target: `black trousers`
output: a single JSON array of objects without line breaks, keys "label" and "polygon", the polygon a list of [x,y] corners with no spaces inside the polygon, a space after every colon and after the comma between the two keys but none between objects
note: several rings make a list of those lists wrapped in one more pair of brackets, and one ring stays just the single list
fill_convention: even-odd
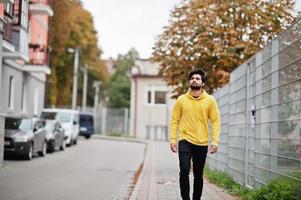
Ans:
[{"label": "black trousers", "polygon": [[189,174],[191,166],[191,160],[192,158],[193,166],[194,183],[193,186],[193,200],[200,200],[202,194],[203,186],[203,170],[207,156],[208,146],[203,146],[195,145],[185,140],[181,140],[180,142],[179,140],[179,154],[180,174],[180,178],[179,178],[181,194],[183,200],[190,200],[189,193],[190,191]]}]

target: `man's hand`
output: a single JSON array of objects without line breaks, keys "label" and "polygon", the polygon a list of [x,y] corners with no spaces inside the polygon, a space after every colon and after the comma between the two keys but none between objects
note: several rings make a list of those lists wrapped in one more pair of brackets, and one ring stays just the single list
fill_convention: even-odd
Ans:
[{"label": "man's hand", "polygon": [[170,148],[173,153],[177,153],[178,151],[178,147],[177,143],[173,143],[175,144],[170,144]]},{"label": "man's hand", "polygon": [[212,154],[216,153],[217,151],[217,146],[213,145],[210,145],[209,153],[210,152]]}]

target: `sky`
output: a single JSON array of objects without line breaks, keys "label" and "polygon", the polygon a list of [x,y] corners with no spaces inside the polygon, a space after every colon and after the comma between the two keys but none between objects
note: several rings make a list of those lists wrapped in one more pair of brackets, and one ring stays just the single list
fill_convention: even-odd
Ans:
[{"label": "sky", "polygon": [[[163,31],[163,27],[167,25],[170,17],[170,14],[173,9],[181,0],[82,0],[85,9],[91,12],[94,19],[94,24],[98,34],[99,46],[103,51],[102,58],[106,59],[110,57],[117,58],[118,54],[125,54],[133,47],[137,50],[141,58],[150,58],[152,51],[152,47],[154,46],[156,39]],[[296,0],[296,8],[301,11],[301,0]]]},{"label": "sky", "polygon": [[177,2],[181,0],[82,0],[85,9],[87,9],[93,15],[95,27],[98,33],[99,46],[103,51],[102,59],[111,57],[116,58],[118,54],[125,54],[133,47],[137,50],[141,58],[149,58],[151,54],[155,41],[159,34],[163,33],[163,26],[168,25],[168,21],[170,14]]}]

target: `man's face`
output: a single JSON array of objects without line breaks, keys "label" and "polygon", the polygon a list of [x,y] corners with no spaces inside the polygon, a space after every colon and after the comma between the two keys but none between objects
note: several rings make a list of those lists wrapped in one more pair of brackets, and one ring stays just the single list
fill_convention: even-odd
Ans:
[{"label": "man's face", "polygon": [[200,74],[194,74],[190,79],[189,81],[190,87],[192,90],[199,90],[201,89],[203,85],[202,78]]}]

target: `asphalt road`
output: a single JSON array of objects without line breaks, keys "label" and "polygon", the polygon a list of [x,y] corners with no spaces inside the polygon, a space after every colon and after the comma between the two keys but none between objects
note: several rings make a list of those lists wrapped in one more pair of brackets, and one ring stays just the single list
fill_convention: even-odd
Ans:
[{"label": "asphalt road", "polygon": [[88,140],[79,140],[78,145],[67,148],[65,151],[57,151],[52,154],[47,154],[46,157],[35,157],[30,161],[26,161],[10,158],[4,162],[4,167],[0,169],[0,200],[105,200],[124,199],[128,194],[135,172],[139,167],[143,159],[145,144],[117,141],[94,139]]}]

